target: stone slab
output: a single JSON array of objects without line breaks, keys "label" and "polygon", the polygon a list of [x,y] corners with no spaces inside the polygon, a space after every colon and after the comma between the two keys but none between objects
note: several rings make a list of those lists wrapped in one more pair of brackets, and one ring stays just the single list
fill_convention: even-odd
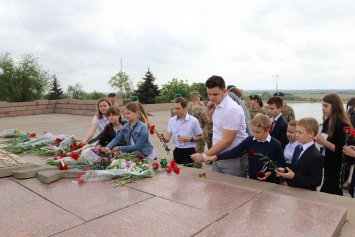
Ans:
[{"label": "stone slab", "polygon": [[273,237],[281,236],[313,236],[311,237],[337,236],[338,233],[346,218],[346,209],[344,208],[313,202],[278,194],[264,192],[255,198],[224,218],[208,227],[196,236],[275,236]]},{"label": "stone slab", "polygon": [[17,182],[41,196],[47,200],[59,206],[65,210],[87,221],[92,220],[132,205],[152,197],[151,195],[125,187],[116,187],[104,181],[94,182],[87,182],[80,184],[73,183],[72,180],[66,179],[62,179],[52,183],[48,184],[43,183],[37,179],[29,179],[21,180],[13,179]]},{"label": "stone slab", "polygon": [[[84,223],[84,221],[69,212],[45,199],[8,178],[0,178],[0,185],[1,214],[0,221],[0,236],[49,236]],[[63,193],[56,198],[63,197]],[[68,201],[65,197],[64,199]]]},{"label": "stone slab", "polygon": [[134,183],[127,184],[126,186],[133,188],[140,191],[145,192],[187,205],[207,211],[222,216],[235,210],[256,196],[260,194],[260,191],[222,183],[181,174],[177,175],[174,173],[168,174],[164,173],[155,176],[150,179],[144,179]]},{"label": "stone slab", "polygon": [[19,170],[13,171],[13,172],[12,176],[19,179],[23,179],[32,178],[37,176],[37,172],[39,171],[48,170],[58,170],[58,167],[57,167],[50,165],[39,165],[41,166],[36,166],[32,168]]},{"label": "stone slab", "polygon": [[48,184],[58,180],[62,178],[76,178],[78,175],[79,174],[83,172],[82,170],[75,168],[76,169],[63,170],[59,170],[58,167],[54,166],[51,166],[54,168],[47,170],[41,170],[37,172],[37,178],[44,183]]},{"label": "stone slab", "polygon": [[179,203],[168,200],[158,197],[154,197],[110,214],[92,221],[83,225],[71,229],[54,236],[82,236],[86,234],[88,236],[143,236],[148,237],[167,236],[171,237],[176,236],[192,236],[197,233],[206,226],[216,221],[218,217],[217,216],[203,210]]}]

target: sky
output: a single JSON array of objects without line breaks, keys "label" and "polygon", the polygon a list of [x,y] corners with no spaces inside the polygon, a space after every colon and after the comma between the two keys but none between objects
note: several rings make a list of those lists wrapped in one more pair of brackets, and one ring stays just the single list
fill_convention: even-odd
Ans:
[{"label": "sky", "polygon": [[34,54],[51,75],[55,74],[64,90],[78,82],[83,85],[83,89],[87,92],[97,91],[106,92],[114,91],[108,84],[109,79],[121,70],[128,74],[134,86],[142,79],[149,68],[160,87],[173,79],[186,80],[190,85],[194,82],[204,82],[212,75],[221,75],[225,80],[227,85],[234,85],[245,90],[274,90],[307,89],[355,89],[355,0],[312,0],[255,0],[251,1],[239,0],[224,1],[168,0],[0,0],[0,55],[8,51],[12,57],[17,58],[24,54]]}]

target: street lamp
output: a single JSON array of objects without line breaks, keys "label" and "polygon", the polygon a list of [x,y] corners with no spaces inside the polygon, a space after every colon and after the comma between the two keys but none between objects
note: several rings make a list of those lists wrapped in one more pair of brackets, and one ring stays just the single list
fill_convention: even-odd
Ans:
[{"label": "street lamp", "polygon": [[278,75],[272,75],[272,78],[273,76],[276,80],[276,94],[278,91]]}]

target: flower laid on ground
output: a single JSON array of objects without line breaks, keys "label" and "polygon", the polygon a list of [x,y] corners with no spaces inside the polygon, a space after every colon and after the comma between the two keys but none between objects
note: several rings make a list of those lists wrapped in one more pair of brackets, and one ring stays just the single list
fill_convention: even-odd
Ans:
[{"label": "flower laid on ground", "polygon": [[173,170],[176,174],[180,174],[180,169],[175,163],[175,161],[171,162],[173,169],[170,165],[166,165],[163,169],[163,167],[159,167],[159,163],[154,162],[151,167],[147,162],[142,162],[138,161],[137,157],[132,153],[121,153],[113,158],[112,162],[103,170],[96,170],[84,169],[84,173],[79,174],[78,177],[77,183],[82,183],[85,181],[100,181],[102,180],[115,179],[109,182],[117,186],[121,186],[128,183],[133,182],[140,179],[153,177],[153,175],[164,172],[169,173]]},{"label": "flower laid on ground", "polygon": [[[342,187],[343,183],[344,183],[346,170],[348,169],[348,165],[347,158],[345,154],[342,154],[341,173],[340,171],[339,187],[341,191]],[[355,135],[355,129],[353,129],[349,126],[345,126],[343,129],[345,133],[346,138],[345,139],[345,146],[347,146],[349,141],[353,135],[354,137]]]},{"label": "flower laid on ground", "polygon": [[20,138],[24,139],[29,138],[36,138],[36,133],[30,133],[22,134],[20,130],[14,130],[13,133],[6,132],[6,133],[0,136],[0,138]]},{"label": "flower laid on ground", "polygon": [[59,163],[59,170],[68,170],[68,167],[66,163],[65,165],[65,163],[62,159]]},{"label": "flower laid on ground", "polygon": [[[56,145],[55,139],[56,137],[55,135],[48,133],[46,133],[38,137],[35,133],[29,134],[23,136],[25,136],[26,137],[15,138],[17,139],[12,139],[6,142],[6,143],[10,144],[2,149],[17,154],[24,153],[22,154],[27,154],[43,156],[50,156],[55,155],[55,154],[58,149],[53,145]],[[61,135],[62,138],[66,137],[63,135]]]}]

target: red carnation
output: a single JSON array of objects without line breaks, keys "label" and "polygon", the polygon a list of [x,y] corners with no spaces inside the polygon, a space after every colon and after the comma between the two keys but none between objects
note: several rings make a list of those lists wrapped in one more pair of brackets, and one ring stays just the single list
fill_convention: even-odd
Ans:
[{"label": "red carnation", "polygon": [[30,136],[31,138],[35,138],[36,137],[36,133],[31,133]]},{"label": "red carnation", "polygon": [[61,162],[59,164],[59,170],[68,170],[68,168],[67,163],[66,165],[62,159]]},{"label": "red carnation", "polygon": [[248,158],[252,158],[254,155],[254,149],[252,148],[253,149],[249,149],[248,154]]},{"label": "red carnation", "polygon": [[73,152],[70,154],[70,158],[71,156],[74,160],[78,160],[79,157],[79,153],[77,152]]},{"label": "red carnation", "polygon": [[58,160],[58,158],[56,157],[52,160]]},{"label": "red carnation", "polygon": [[55,140],[57,144],[60,144],[62,141],[63,140],[59,138],[55,138],[57,139]]},{"label": "red carnation", "polygon": [[170,165],[166,165],[165,168],[167,172],[167,173],[171,173],[172,169]]},{"label": "red carnation", "polygon": [[283,113],[286,114],[287,112],[287,110],[284,110]]},{"label": "red carnation", "polygon": [[155,125],[152,124],[150,127],[150,134],[153,135],[155,131]]},{"label": "red carnation", "polygon": [[174,168],[176,166],[175,161],[176,160],[171,160],[170,163],[170,167]]},{"label": "red carnation", "polygon": [[85,167],[84,170],[86,172],[91,170],[87,167]]},{"label": "red carnation", "polygon": [[159,168],[159,164],[157,163],[153,163],[152,165],[155,170],[157,170]]},{"label": "red carnation", "polygon": [[351,127],[349,126],[344,126],[344,128],[343,129],[345,133],[350,133],[351,129]]},{"label": "red carnation", "polygon": [[82,175],[84,174],[80,173],[78,175],[78,183],[82,183],[83,182],[82,177]]},{"label": "red carnation", "polygon": [[73,145],[70,145],[70,151],[76,150],[74,149],[76,148],[75,144],[71,144]]},{"label": "red carnation", "polygon": [[76,147],[78,148],[82,148],[84,146],[80,143],[76,143]]},{"label": "red carnation", "polygon": [[257,172],[257,177],[260,178],[264,178],[266,176],[264,172]]},{"label": "red carnation", "polygon": [[60,156],[60,158],[67,157],[67,154],[66,153],[62,153],[61,151]]},{"label": "red carnation", "polygon": [[181,173],[180,172],[180,167],[179,167],[175,165],[173,169],[173,171],[177,174]]}]

